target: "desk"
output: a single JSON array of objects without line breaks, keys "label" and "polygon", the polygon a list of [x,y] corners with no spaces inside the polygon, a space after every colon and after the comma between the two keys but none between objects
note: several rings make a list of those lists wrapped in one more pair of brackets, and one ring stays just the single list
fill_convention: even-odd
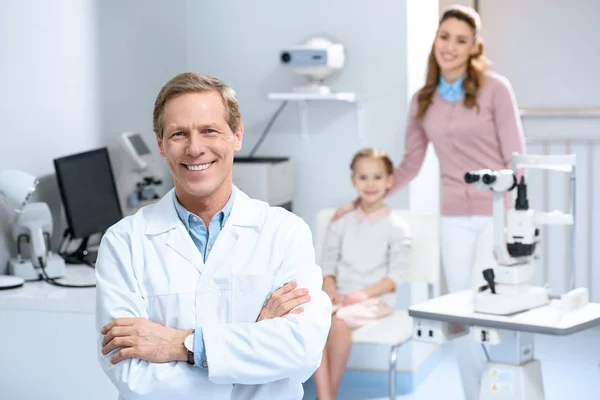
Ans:
[{"label": "desk", "polygon": [[[560,300],[553,300],[546,306],[507,316],[484,314],[474,312],[472,291],[463,291],[446,295],[409,307],[409,315],[416,319],[415,325],[419,326],[423,321],[438,321],[437,330],[432,336],[438,338],[449,331],[442,326],[447,323],[468,326],[475,330],[481,343],[498,341],[498,346],[491,346],[488,356],[488,363],[482,377],[481,399],[519,399],[536,400],[544,398],[539,361],[534,359],[534,351],[533,334],[568,335],[600,324],[600,304],[590,303],[579,309],[566,313],[561,312]],[[429,334],[414,339],[428,341]],[[501,373],[503,380],[498,378]]]},{"label": "desk", "polygon": [[[23,287],[0,292],[0,398],[9,400],[56,399],[64,400],[77,399],[117,399],[118,393],[97,362],[97,354],[95,316],[95,288],[80,289],[55,287],[45,282],[27,282]],[[69,284],[86,284],[93,283],[95,278],[93,268],[83,265],[67,266]]]},{"label": "desk", "polygon": [[552,300],[549,305],[509,316],[500,316],[487,314],[475,313],[473,305],[471,291],[462,291],[438,297],[416,305],[409,307],[409,315],[415,318],[428,319],[460,324],[542,334],[559,335],[566,335],[578,332],[600,324],[600,303],[589,303],[583,308],[570,313],[560,314],[560,300]]}]

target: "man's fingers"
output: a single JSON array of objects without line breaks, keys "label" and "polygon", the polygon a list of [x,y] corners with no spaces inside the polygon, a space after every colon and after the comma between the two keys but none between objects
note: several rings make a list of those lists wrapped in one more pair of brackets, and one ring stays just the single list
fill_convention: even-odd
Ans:
[{"label": "man's fingers", "polygon": [[278,316],[282,316],[286,314],[295,308],[303,304],[305,304],[311,301],[311,296],[309,295],[304,295],[306,296],[299,297],[284,303],[277,309],[276,314]]},{"label": "man's fingers", "polygon": [[287,315],[295,315],[300,314],[305,311],[303,307],[299,307],[289,312]]},{"label": "man's fingers", "polygon": [[133,335],[135,334],[135,330],[131,327],[124,327],[116,326],[112,328],[105,334],[105,335],[102,341],[102,346],[104,346],[116,337],[128,336]]},{"label": "man's fingers", "polygon": [[304,288],[299,288],[285,294],[279,297],[279,298],[275,300],[278,301],[280,305],[300,297],[304,296],[308,294],[308,289]]},{"label": "man's fingers", "polygon": [[138,318],[118,318],[105,325],[101,330],[101,334],[105,334],[113,328],[113,327],[118,326],[128,326],[134,324],[135,322]]},{"label": "man's fingers", "polygon": [[297,286],[297,282],[293,281],[287,283],[272,293],[271,298],[276,298],[281,297],[281,296],[294,290]]},{"label": "man's fingers", "polygon": [[134,348],[130,347],[129,348],[125,348],[121,350],[111,358],[111,364],[115,364],[124,359],[128,358],[132,358],[136,357],[136,351]]},{"label": "man's fingers", "polygon": [[118,348],[127,348],[135,346],[136,338],[129,336],[125,337],[119,337],[115,338],[109,342],[103,347],[102,352],[103,355],[109,354],[109,353]]}]

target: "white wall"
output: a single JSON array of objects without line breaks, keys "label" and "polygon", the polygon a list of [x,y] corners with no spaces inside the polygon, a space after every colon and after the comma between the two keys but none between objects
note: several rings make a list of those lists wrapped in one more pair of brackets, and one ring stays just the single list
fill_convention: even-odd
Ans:
[{"label": "white wall", "polygon": [[[406,42],[405,23],[406,9],[405,2],[390,2],[377,6],[357,0],[324,2],[316,0],[289,2],[270,0],[258,2],[244,2],[229,0],[207,3],[188,0],[186,17],[188,69],[220,77],[235,89],[240,99],[245,129],[243,155],[250,151],[280,102],[266,100],[269,91],[288,91],[294,86],[302,83],[303,78],[279,66],[279,50],[297,44],[313,34],[325,33],[343,43],[347,50],[347,66],[331,85],[335,91],[353,91],[364,101],[366,145],[384,148],[397,162],[402,153],[407,101]],[[313,226],[317,211],[323,207],[344,205],[356,196],[350,182],[349,163],[353,154],[360,148],[353,105],[328,102],[309,103],[308,119],[311,141],[308,145],[303,144],[299,136],[300,127],[296,105],[291,103],[282,113],[256,155],[291,156],[295,159],[296,185],[295,212]],[[390,200],[392,206],[404,207],[408,206],[407,193],[403,191]]]},{"label": "white wall", "polygon": [[[54,2],[25,0],[21,1],[0,2],[0,47],[3,51],[0,66],[0,123],[3,130],[0,151],[0,169],[19,169],[40,177],[53,174],[53,158],[92,148],[101,144],[100,131],[98,125],[94,10],[92,0],[69,0]],[[60,210],[54,177],[44,178],[37,197],[50,203],[56,222],[56,233],[60,232]],[[5,271],[10,252],[14,252],[14,245],[7,231],[6,214],[0,209],[0,274]]]},{"label": "white wall", "polygon": [[[409,105],[414,94],[424,85],[429,54],[437,30],[439,18],[439,4],[437,0],[421,1],[414,0],[406,2],[408,12],[407,25],[407,51],[406,55],[407,73],[407,100]],[[413,212],[434,213],[439,213],[440,207],[440,181],[439,162],[432,144],[429,144],[424,162],[418,174],[409,186],[409,207]]]}]

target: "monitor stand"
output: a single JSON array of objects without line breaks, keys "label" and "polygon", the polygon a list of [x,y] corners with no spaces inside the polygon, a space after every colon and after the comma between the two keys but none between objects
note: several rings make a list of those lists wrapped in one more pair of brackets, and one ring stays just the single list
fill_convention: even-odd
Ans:
[{"label": "monitor stand", "polygon": [[87,249],[89,240],[89,236],[84,238],[83,238],[81,243],[77,249],[73,252],[69,254],[63,256],[66,264],[85,264],[92,265],[96,262],[95,257],[91,257],[91,252]]}]

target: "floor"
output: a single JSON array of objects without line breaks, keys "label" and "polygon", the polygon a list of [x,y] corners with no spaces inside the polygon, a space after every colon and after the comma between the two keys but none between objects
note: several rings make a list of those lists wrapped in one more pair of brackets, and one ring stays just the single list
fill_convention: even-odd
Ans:
[{"label": "floor", "polygon": [[[591,400],[600,399],[600,328],[595,328],[565,337],[535,335],[535,357],[541,361],[546,400]],[[444,345],[441,350],[439,361],[412,393],[398,396],[398,400],[435,400],[439,399],[458,400],[463,399],[459,375],[455,362],[451,346]],[[351,379],[344,379],[338,395],[339,400],[354,399],[385,400],[385,383],[381,378],[375,382],[368,374],[352,374]],[[314,398],[313,388],[307,387],[305,399]]]}]

